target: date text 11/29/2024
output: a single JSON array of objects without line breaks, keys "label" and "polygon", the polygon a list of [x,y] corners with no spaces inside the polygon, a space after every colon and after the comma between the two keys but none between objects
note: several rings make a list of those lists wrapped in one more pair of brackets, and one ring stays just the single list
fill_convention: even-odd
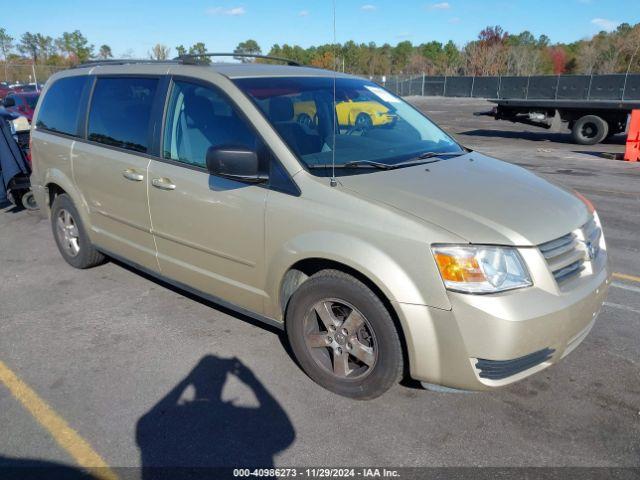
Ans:
[{"label": "date text 11/29/2024", "polygon": [[233,476],[239,478],[245,477],[264,478],[292,478],[296,477],[309,478],[355,478],[359,477],[366,478],[396,478],[400,476],[397,470],[385,468],[271,468],[267,469],[233,469]]}]

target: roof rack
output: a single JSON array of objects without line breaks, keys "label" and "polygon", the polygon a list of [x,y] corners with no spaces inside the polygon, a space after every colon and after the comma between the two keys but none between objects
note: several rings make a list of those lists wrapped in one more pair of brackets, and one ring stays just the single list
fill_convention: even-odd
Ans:
[{"label": "roof rack", "polygon": [[280,57],[264,55],[257,55],[245,53],[205,53],[201,54],[187,54],[179,56],[171,60],[137,59],[116,59],[94,60],[88,61],[74,66],[71,68],[80,68],[111,65],[142,64],[175,64],[198,65],[203,63],[199,58],[206,57],[225,57],[248,58],[256,58],[283,62],[290,66],[301,66],[301,64],[290,59]]},{"label": "roof rack", "polygon": [[173,60],[182,62],[184,64],[192,64],[194,65],[203,63],[197,60],[202,57],[225,57],[248,58],[265,59],[283,62],[290,66],[301,66],[301,64],[293,60],[281,57],[244,53],[204,53],[202,54],[187,54],[178,56]]},{"label": "roof rack", "polygon": [[143,59],[106,59],[104,60],[93,60],[81,63],[72,67],[73,68],[77,68],[92,67],[106,65],[114,65],[137,64],[160,64],[171,63],[169,64],[181,63],[174,60],[165,60]]}]

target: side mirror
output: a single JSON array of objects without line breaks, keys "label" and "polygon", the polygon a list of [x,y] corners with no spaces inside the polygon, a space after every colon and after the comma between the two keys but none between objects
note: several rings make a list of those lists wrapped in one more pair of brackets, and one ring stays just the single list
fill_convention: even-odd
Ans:
[{"label": "side mirror", "polygon": [[5,108],[14,107],[15,105],[15,99],[11,97],[6,97],[3,102],[3,104]]},{"label": "side mirror", "polygon": [[236,146],[220,146],[216,147],[209,147],[206,154],[206,162],[207,168],[210,174],[243,182],[254,183],[261,183],[267,181],[268,177],[259,173],[259,163],[257,153],[244,147]]}]

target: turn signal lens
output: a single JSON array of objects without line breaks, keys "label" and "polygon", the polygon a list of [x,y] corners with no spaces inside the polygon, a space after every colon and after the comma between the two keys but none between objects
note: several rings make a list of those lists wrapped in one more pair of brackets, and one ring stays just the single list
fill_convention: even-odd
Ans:
[{"label": "turn signal lens", "polygon": [[583,195],[577,191],[574,190],[574,194],[584,203],[590,213],[593,214],[595,211],[594,204],[593,206],[592,202]]},{"label": "turn signal lens", "polygon": [[515,248],[490,246],[467,246],[439,245],[432,248],[435,260],[446,288],[450,290],[468,293],[492,293],[524,287],[532,285],[531,279],[522,259]]},{"label": "turn signal lens", "polygon": [[435,252],[435,258],[442,276],[443,280],[454,282],[480,282],[486,279],[478,264],[477,259],[473,256],[454,256],[450,254]]}]

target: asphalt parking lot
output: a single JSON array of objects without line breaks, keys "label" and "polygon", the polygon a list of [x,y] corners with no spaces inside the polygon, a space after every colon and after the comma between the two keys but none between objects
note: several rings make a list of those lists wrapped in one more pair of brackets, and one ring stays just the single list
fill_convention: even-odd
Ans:
[{"label": "asphalt parking lot", "polygon": [[[559,365],[497,392],[464,394],[436,393],[401,384],[373,402],[354,402],[329,393],[310,381],[289,357],[279,333],[212,304],[195,299],[114,262],[84,272],[67,267],[55,246],[48,222],[33,213],[5,206],[0,213],[0,465],[35,459],[73,467],[84,458],[97,458],[113,468],[124,466],[242,464],[289,466],[640,466],[640,165],[603,158],[600,153],[624,151],[624,136],[590,148],[572,144],[568,133],[558,134],[471,114],[488,108],[488,102],[466,99],[412,98],[413,102],[467,146],[529,169],[550,180],[574,188],[590,198],[600,212],[614,271],[618,273],[600,318],[583,344]],[[196,394],[200,402],[188,402]]]}]

